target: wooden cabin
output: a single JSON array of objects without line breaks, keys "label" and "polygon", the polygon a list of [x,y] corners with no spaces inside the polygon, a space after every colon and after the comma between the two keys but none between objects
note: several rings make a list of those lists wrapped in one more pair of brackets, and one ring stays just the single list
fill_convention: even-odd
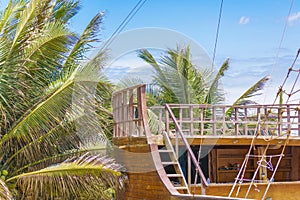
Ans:
[{"label": "wooden cabin", "polygon": [[122,199],[270,199],[297,199],[300,195],[300,118],[299,105],[260,105],[238,106],[233,107],[221,105],[178,105],[167,104],[162,107],[147,107],[146,100],[146,85],[139,85],[113,93],[114,132],[113,140],[115,159],[127,168],[128,180],[124,193],[118,195]]}]

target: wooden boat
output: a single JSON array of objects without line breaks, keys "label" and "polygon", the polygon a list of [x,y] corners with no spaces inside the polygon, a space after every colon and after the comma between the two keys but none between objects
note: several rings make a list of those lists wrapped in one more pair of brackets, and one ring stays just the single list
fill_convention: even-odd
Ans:
[{"label": "wooden boat", "polygon": [[[128,180],[124,193],[118,196],[122,199],[274,199],[297,199],[300,195],[300,167],[299,163],[300,155],[300,105],[296,104],[234,106],[236,107],[217,105],[171,105],[167,104],[163,107],[146,108],[146,85],[139,85],[113,93],[114,133],[113,141],[114,147],[114,153],[116,160],[127,168]],[[149,112],[156,113],[150,122],[156,124],[155,128],[150,128],[148,116]]]}]

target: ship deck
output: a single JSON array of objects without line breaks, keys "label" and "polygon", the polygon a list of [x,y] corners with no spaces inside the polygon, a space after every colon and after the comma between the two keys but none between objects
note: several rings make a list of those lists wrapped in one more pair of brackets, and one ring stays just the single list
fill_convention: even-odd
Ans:
[{"label": "ship deck", "polygon": [[[300,118],[299,105],[282,105],[254,105],[240,106],[208,105],[166,104],[165,106],[147,107],[145,84],[115,92],[113,96],[114,128],[113,142],[115,146],[115,154],[117,161],[124,165],[128,171],[129,179],[123,199],[236,199],[246,197],[256,199],[264,197],[275,199],[292,199],[299,195],[300,177]],[[170,177],[181,174],[171,174],[165,166],[161,153],[170,151],[176,155],[174,160],[187,170],[181,173],[186,179],[186,187],[176,187]],[[250,145],[254,147],[251,151],[253,155],[249,162],[250,168],[245,171],[245,178],[252,176],[258,177],[258,182],[244,183],[237,185],[239,195],[233,195],[237,189],[232,187],[236,176],[239,172],[240,164],[244,160]],[[270,159],[266,163],[275,166],[277,161],[275,182],[262,182],[262,174],[267,173],[267,177],[271,177],[271,173],[265,169],[259,169],[259,175],[254,168],[258,168],[258,158],[263,156]],[[207,150],[207,156],[199,160],[195,156],[202,148]],[[178,155],[183,149],[187,153],[183,164]],[[202,184],[194,184],[195,173],[199,173],[197,182]],[[169,138],[171,149],[161,150],[168,146],[166,142]],[[266,155],[267,150],[275,156]],[[267,191],[265,194],[259,191]]]}]

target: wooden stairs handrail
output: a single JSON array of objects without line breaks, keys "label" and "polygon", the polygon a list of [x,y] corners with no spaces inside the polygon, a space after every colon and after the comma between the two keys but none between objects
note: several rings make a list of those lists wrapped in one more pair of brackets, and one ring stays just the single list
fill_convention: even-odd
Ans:
[{"label": "wooden stairs handrail", "polygon": [[206,188],[208,185],[208,184],[201,168],[191,148],[189,144],[184,136],[184,135],[181,128],[176,119],[176,118],[173,113],[169,105],[167,103],[165,106],[167,111],[169,112],[170,116],[174,123],[184,144],[185,145],[193,163],[199,173],[200,177],[202,181],[202,183]]}]

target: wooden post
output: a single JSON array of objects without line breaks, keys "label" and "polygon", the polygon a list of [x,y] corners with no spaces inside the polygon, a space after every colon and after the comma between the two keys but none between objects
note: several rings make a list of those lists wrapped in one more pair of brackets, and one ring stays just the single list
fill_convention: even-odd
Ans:
[{"label": "wooden post", "polygon": [[281,107],[279,107],[278,110],[278,126],[277,124],[278,128],[278,136],[280,136],[282,132],[282,116],[283,112],[282,114],[283,111]]},{"label": "wooden post", "polygon": [[[260,167],[259,170],[259,177],[262,181],[262,174],[264,173],[266,177],[267,175],[267,168],[265,167]],[[258,151],[258,155],[261,156],[263,156],[266,148],[262,146],[263,147],[257,147]],[[263,157],[259,157],[260,161],[262,158]],[[264,162],[263,164],[265,164]]]},{"label": "wooden post", "polygon": [[191,169],[192,171],[191,166],[191,157],[189,153],[187,154],[188,156],[188,161],[187,159],[188,163],[187,162],[188,166],[187,169],[188,167],[188,174],[187,172],[188,180],[188,186],[190,190],[191,188]]},{"label": "wooden post", "polygon": [[200,135],[203,135],[204,133],[204,116],[203,112],[204,114],[204,109],[201,108],[199,109],[200,113]]},{"label": "wooden post", "polygon": [[194,122],[193,111],[193,107],[191,104],[190,109],[190,135],[194,135],[194,123],[193,120]]},{"label": "wooden post", "polygon": [[238,112],[238,108],[236,107],[234,107],[235,117],[235,123],[234,121],[235,129],[235,135],[238,135],[239,133],[239,123]]},{"label": "wooden post", "polygon": [[165,127],[167,134],[170,134],[169,120],[169,114],[165,109]]},{"label": "wooden post", "polygon": [[124,135],[122,136],[128,136],[129,133],[130,135],[129,131],[128,110],[128,105],[129,107],[128,100],[128,91],[124,91],[123,94],[123,114],[122,112],[123,116],[123,133]]},{"label": "wooden post", "polygon": [[257,131],[260,135],[261,133],[261,117],[260,108],[261,107],[257,108],[257,122],[258,120],[257,127]]},{"label": "wooden post", "polygon": [[287,132],[291,133],[290,132],[292,127],[291,125],[290,114],[290,107],[288,104],[286,108],[287,110],[287,121],[288,127]]},{"label": "wooden post", "polygon": [[214,105],[212,108],[212,129],[213,135],[217,135],[217,134],[216,131],[217,133],[216,128],[216,109]]},{"label": "wooden post", "polygon": [[222,131],[223,135],[226,135],[227,128],[226,123],[226,114],[225,107],[222,107]]},{"label": "wooden post", "polygon": [[133,99],[133,90],[131,90],[133,89],[129,90],[129,104],[128,108],[129,122],[129,136],[132,136],[135,131],[134,118],[135,118],[134,115]]},{"label": "wooden post", "polygon": [[299,150],[300,150],[298,146],[294,146],[296,147],[291,147],[292,152],[291,169],[291,181],[298,181],[300,177],[299,176],[299,158],[300,154]]},{"label": "wooden post", "polygon": [[245,121],[244,126],[244,135],[248,135],[248,121],[247,123],[248,120],[247,115],[248,117],[247,107],[245,107],[244,110],[244,123]]},{"label": "wooden post", "polygon": [[158,116],[159,120],[158,127],[159,125],[158,129],[158,133],[161,134],[163,133],[163,129],[161,121],[162,123],[163,119],[162,121],[162,115],[163,109],[161,108],[159,108],[159,115]]}]

